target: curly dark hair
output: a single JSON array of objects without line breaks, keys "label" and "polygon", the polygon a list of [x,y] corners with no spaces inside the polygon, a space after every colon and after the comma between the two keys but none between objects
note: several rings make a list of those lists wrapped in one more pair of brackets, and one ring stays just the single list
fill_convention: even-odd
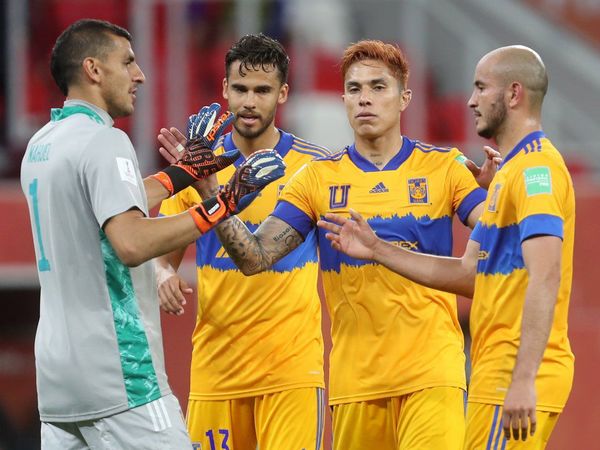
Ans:
[{"label": "curly dark hair", "polygon": [[227,78],[229,78],[231,64],[236,61],[240,61],[239,72],[241,76],[245,76],[246,71],[261,69],[267,71],[271,71],[273,66],[277,69],[279,78],[282,84],[287,82],[289,62],[289,57],[283,47],[278,41],[261,33],[247,35],[238,40],[228,51],[225,58],[225,69]]}]

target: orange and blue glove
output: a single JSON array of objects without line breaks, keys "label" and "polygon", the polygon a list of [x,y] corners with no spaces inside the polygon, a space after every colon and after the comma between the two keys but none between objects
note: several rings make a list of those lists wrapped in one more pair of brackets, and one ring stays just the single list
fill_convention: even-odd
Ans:
[{"label": "orange and blue glove", "polygon": [[240,153],[237,149],[229,151],[217,156],[213,152],[212,148],[226,129],[234,121],[234,114],[228,111],[215,120],[221,107],[216,102],[211,105],[203,107],[198,113],[191,116],[188,121],[188,140],[181,160],[152,176],[166,188],[170,196],[175,194],[195,182],[211,175],[230,165],[239,158]]},{"label": "orange and blue glove", "polygon": [[240,212],[249,205],[265,186],[283,176],[285,172],[285,164],[283,160],[275,150],[265,149],[253,153],[235,172],[227,184],[220,188],[217,195],[188,210],[201,232],[205,233],[218,223],[232,215]]}]

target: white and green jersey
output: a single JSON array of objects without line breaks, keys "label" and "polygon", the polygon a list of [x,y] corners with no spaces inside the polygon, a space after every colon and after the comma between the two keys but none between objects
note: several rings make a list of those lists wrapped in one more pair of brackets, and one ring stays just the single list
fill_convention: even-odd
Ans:
[{"label": "white and green jersey", "polygon": [[124,132],[112,127],[113,121],[106,112],[86,102],[68,100],[62,109],[52,109],[51,120],[31,138],[21,165],[21,184],[28,201],[41,291],[40,317],[35,344],[38,402],[41,420],[49,422],[71,422],[103,417],[147,403],[170,393],[165,372],[154,264],[150,261],[131,269],[120,261],[103,231],[103,227],[109,218],[134,208],[148,214],[146,195],[132,144]]}]

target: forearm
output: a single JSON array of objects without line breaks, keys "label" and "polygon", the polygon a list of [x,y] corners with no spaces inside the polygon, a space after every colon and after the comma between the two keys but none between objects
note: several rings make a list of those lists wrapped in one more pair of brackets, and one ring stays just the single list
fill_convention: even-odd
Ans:
[{"label": "forearm", "polygon": [[187,212],[174,216],[155,218],[147,218],[138,213],[130,212],[115,217],[108,222],[105,228],[106,233],[112,245],[122,262],[129,266],[136,266],[153,258],[186,246],[197,239],[201,234],[191,215]]},{"label": "forearm", "polygon": [[148,208],[151,209],[156,206],[162,201],[169,197],[169,193],[165,187],[159,182],[155,179],[151,177],[144,178],[144,188],[145,188],[148,205]]},{"label": "forearm", "polygon": [[270,267],[274,262],[269,259],[259,240],[246,226],[237,216],[232,216],[215,227],[215,231],[225,249],[236,266],[246,275],[250,275],[262,272]]},{"label": "forearm", "polygon": [[393,271],[415,282],[434,289],[445,291],[472,298],[474,289],[475,272],[474,268],[467,265],[463,258],[443,257],[418,253],[395,246],[380,239],[374,251],[375,261]]},{"label": "forearm", "polygon": [[520,342],[512,378],[518,379],[535,380],[549,337],[553,321],[555,304],[558,291],[558,280],[553,280],[534,278],[530,278],[526,292],[522,318]]}]

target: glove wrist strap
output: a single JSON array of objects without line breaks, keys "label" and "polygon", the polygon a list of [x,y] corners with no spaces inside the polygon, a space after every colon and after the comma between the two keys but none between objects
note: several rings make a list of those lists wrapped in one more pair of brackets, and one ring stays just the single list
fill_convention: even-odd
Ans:
[{"label": "glove wrist strap", "polygon": [[203,235],[216,225],[231,215],[231,212],[227,205],[223,200],[220,195],[206,200],[199,205],[193,207],[188,210],[197,226]]},{"label": "glove wrist strap", "polygon": [[172,165],[151,176],[162,184],[168,191],[171,196],[186,188],[196,181],[196,179],[184,169],[176,165]]}]

